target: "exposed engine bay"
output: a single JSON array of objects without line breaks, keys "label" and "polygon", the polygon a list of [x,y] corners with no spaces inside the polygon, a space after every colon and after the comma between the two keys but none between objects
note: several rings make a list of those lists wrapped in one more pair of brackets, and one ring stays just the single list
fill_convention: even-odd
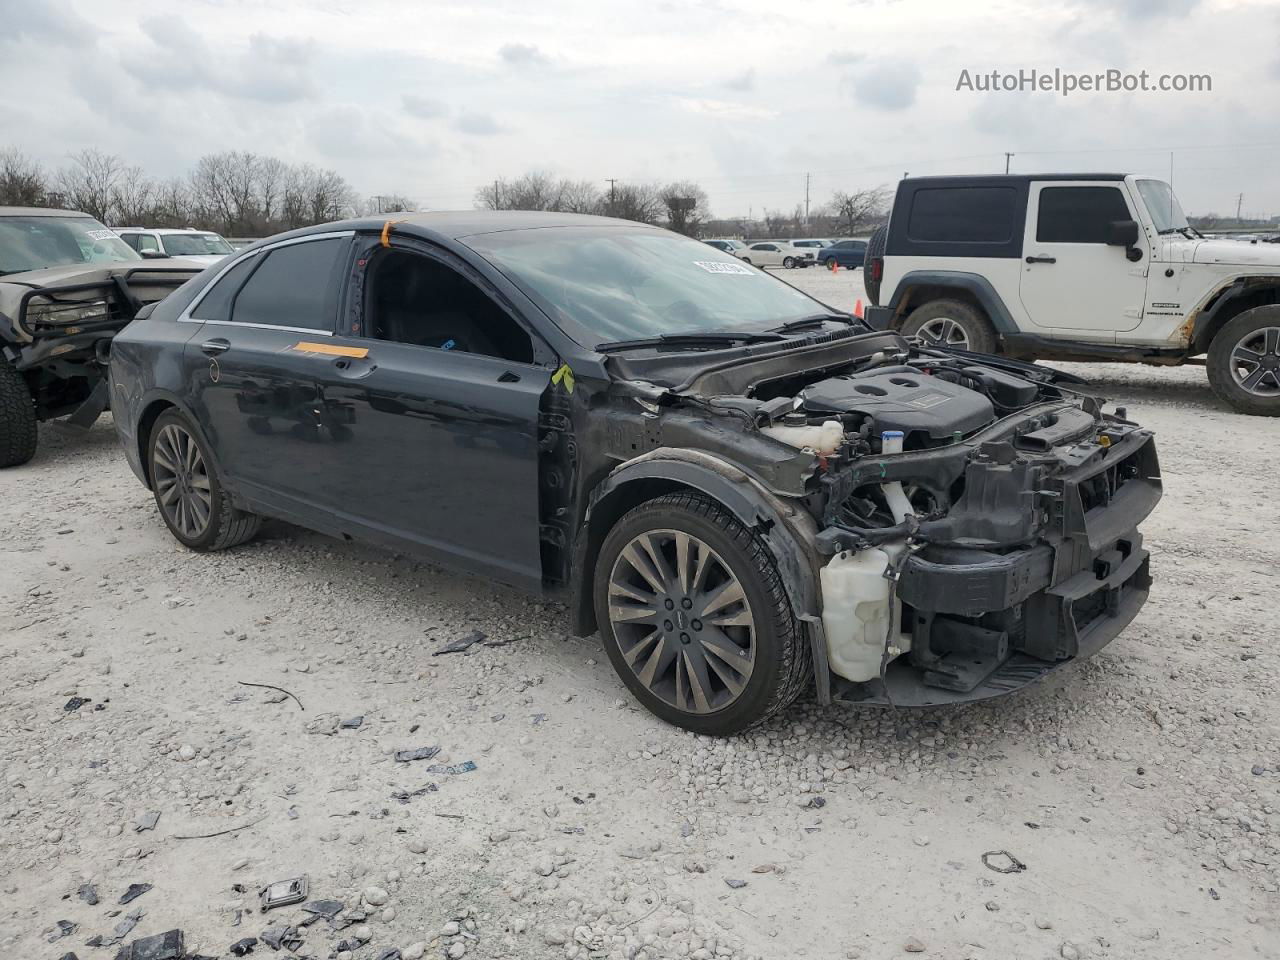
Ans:
[{"label": "exposed engine bay", "polygon": [[[1063,662],[1094,653],[1118,634],[1140,609],[1150,586],[1148,553],[1136,528],[1162,496],[1159,469],[1152,434],[1069,385],[1073,378],[1017,361],[924,347],[890,334],[855,336],[859,349],[838,334],[803,351],[722,366],[702,364],[692,377],[640,402],[647,410],[645,438],[633,451],[675,444],[724,456],[779,497],[800,498],[817,531],[811,535],[822,608],[815,624],[836,699],[920,706],[993,697],[1030,683]],[[645,380],[661,368],[656,361],[630,359],[628,374]]]}]

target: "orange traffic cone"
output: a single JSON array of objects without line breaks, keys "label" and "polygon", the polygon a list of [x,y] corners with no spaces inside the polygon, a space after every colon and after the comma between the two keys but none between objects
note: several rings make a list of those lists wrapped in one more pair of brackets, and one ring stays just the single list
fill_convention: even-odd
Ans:
[{"label": "orange traffic cone", "polygon": [[839,265],[837,261],[832,257],[829,261],[829,268],[832,273],[836,273],[839,269]]},{"label": "orange traffic cone", "polygon": [[853,312],[855,317],[862,319],[864,314],[862,298],[858,298],[855,303],[854,311]]}]

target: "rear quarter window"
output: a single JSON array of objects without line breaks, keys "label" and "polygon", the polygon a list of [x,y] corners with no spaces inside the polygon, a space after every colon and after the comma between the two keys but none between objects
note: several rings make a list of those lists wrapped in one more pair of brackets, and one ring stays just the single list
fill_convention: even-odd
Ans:
[{"label": "rear quarter window", "polygon": [[957,186],[919,189],[914,193],[908,217],[907,239],[918,242],[966,243],[996,244],[1009,242],[1020,225],[1016,222],[1017,191],[1010,187],[977,187]]}]

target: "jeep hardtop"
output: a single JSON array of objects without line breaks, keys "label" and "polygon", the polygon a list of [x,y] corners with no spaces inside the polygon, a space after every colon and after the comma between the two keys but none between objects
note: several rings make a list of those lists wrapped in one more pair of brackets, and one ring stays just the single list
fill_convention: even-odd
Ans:
[{"label": "jeep hardtop", "polygon": [[1206,238],[1191,228],[1167,181],[1122,172],[908,178],[899,183],[888,225],[872,237],[867,256],[868,323],[953,347],[1029,359],[1206,365],[1210,384],[1220,397],[1241,413],[1280,416],[1280,247]]}]

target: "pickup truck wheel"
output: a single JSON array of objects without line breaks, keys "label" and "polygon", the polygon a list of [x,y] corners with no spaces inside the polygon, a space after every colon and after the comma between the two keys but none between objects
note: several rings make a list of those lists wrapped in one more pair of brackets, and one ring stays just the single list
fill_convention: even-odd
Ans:
[{"label": "pickup truck wheel", "polygon": [[221,484],[213,461],[187,420],[178,412],[171,410],[160,415],[153,426],[148,445],[148,459],[154,496],[162,518],[175,538],[189,548],[202,551],[216,551],[246,542],[259,532],[261,520],[258,516],[236,509]]},{"label": "pickup truck wheel", "polygon": [[23,376],[7,361],[0,357],[0,468],[22,465],[32,459],[37,448],[38,434],[34,401]]},{"label": "pickup truck wheel", "polygon": [[772,556],[759,535],[714,501],[701,494],[676,493],[643,503],[622,517],[606,537],[597,562],[594,587],[597,616],[607,654],[623,682],[646,708],[667,722],[701,734],[721,736],[739,733],[766,720],[791,704],[808,683],[812,670],[808,644],[795,618]]},{"label": "pickup truck wheel", "polygon": [[874,305],[880,305],[881,279],[873,276],[872,271],[866,268],[875,258],[883,258],[887,239],[887,226],[880,226],[873,232],[868,240],[863,262],[864,271],[863,276],[864,289],[870,302]]},{"label": "pickup truck wheel", "polygon": [[1226,324],[1214,337],[1208,350],[1207,371],[1211,387],[1229,405],[1242,413],[1266,416],[1280,416],[1280,305],[1265,305],[1244,311]]},{"label": "pickup truck wheel", "polygon": [[996,345],[995,333],[989,322],[977,309],[966,303],[954,300],[934,300],[926,303],[912,311],[903,325],[901,333],[906,336],[917,336],[930,345],[947,346],[978,353],[994,353]]}]

